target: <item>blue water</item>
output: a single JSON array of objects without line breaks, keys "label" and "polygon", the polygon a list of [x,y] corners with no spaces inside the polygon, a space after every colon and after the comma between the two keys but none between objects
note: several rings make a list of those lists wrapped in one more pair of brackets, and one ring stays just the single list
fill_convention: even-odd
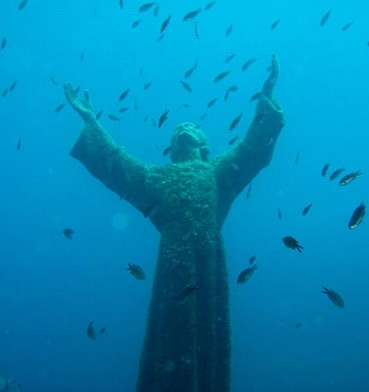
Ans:
[{"label": "blue water", "polygon": [[[0,2],[0,41],[6,36],[6,47],[0,51],[0,93],[18,79],[17,87],[0,100],[1,233],[0,238],[0,376],[9,377],[22,384],[24,391],[134,391],[159,238],[158,234],[144,217],[97,182],[69,153],[83,125],[79,117],[67,106],[57,114],[54,109],[65,101],[61,86],[52,85],[50,77],[89,89],[96,110],[105,109],[101,122],[117,142],[143,161],[158,164],[169,163],[160,153],[169,143],[172,129],[183,120],[197,123],[202,114],[209,113],[201,125],[212,147],[212,157],[228,148],[230,121],[243,111],[243,118],[233,134],[244,135],[256,107],[248,99],[263,85],[272,53],[278,54],[281,72],[275,95],[284,108],[287,123],[279,139],[271,165],[254,180],[250,199],[246,201],[245,192],[237,199],[223,229],[229,267],[233,337],[233,392],[369,391],[368,222],[351,231],[347,226],[353,210],[362,202],[368,202],[369,186],[368,134],[369,60],[367,6],[364,1],[316,1],[218,0],[213,8],[196,17],[200,38],[194,36],[194,21],[182,22],[183,15],[207,2],[160,0],[159,16],[137,12],[142,2],[126,0],[122,10],[118,0],[68,0],[58,1],[30,0],[21,11],[16,1]],[[323,165],[329,161],[332,170],[344,166],[347,172],[362,169],[363,175],[345,188],[320,176]],[[251,255],[256,255],[259,268],[247,284],[238,286],[235,280]],[[338,291],[347,303],[344,309],[337,308],[320,292],[323,285]],[[134,280],[125,269],[128,262],[142,265],[148,277],[144,282]],[[295,236],[305,248],[302,254],[286,248],[280,239],[287,235]],[[189,81],[194,91],[190,95],[180,84],[184,73],[198,59],[198,67]],[[104,326],[107,332],[91,342],[85,331],[92,319],[97,330]],[[161,23],[170,14],[172,18],[164,39],[157,43]],[[166,108],[170,110],[168,121],[159,129],[152,124]],[[131,108],[115,123],[106,116],[127,105]],[[212,80],[219,72],[232,70],[227,79],[215,85]],[[240,88],[224,103],[223,96],[231,83]],[[246,73],[241,72],[241,65],[249,58],[258,58]],[[129,86],[130,92],[123,105],[118,102],[119,95]],[[61,233],[66,226],[75,230],[71,241]],[[324,27],[320,26],[321,17],[332,7],[331,15]],[[304,218],[300,211],[312,201],[312,209]],[[218,96],[216,106],[207,110],[207,101]],[[224,63],[226,56],[238,54],[228,65]],[[353,20],[353,26],[342,33],[342,26]],[[143,20],[135,30],[130,27],[137,18]],[[272,31],[269,26],[279,18],[281,23]],[[233,23],[233,33],[226,38],[225,31]],[[150,90],[142,90],[145,82],[153,82]],[[283,220],[277,218],[277,208],[281,208]]]}]

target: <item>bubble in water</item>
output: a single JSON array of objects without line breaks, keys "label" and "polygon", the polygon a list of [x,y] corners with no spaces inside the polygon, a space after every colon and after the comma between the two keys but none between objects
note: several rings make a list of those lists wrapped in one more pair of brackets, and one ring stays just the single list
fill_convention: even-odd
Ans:
[{"label": "bubble in water", "polygon": [[127,228],[129,221],[128,216],[125,214],[120,212],[115,214],[112,220],[112,224],[115,229],[119,230],[123,230]]}]

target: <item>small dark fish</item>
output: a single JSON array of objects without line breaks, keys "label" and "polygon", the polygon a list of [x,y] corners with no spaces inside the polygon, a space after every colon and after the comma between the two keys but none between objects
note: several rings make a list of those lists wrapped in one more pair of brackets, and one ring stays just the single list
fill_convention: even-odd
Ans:
[{"label": "small dark fish", "polygon": [[74,232],[74,230],[70,228],[65,228],[67,229],[63,229],[62,232],[67,239],[72,239]]},{"label": "small dark fish", "polygon": [[329,179],[332,181],[336,179],[345,169],[346,168],[340,168],[336,170],[331,174],[331,175]]},{"label": "small dark fish", "polygon": [[123,108],[119,109],[119,112],[122,113],[123,113],[129,110],[129,107],[121,107]]},{"label": "small dark fish", "polygon": [[143,68],[141,68],[140,71],[140,76],[142,77],[144,72]]},{"label": "small dark fish", "polygon": [[160,9],[159,3],[153,10],[153,13],[154,17],[157,17],[159,13]]},{"label": "small dark fish", "polygon": [[2,93],[2,97],[4,98],[8,93],[9,89],[7,88],[5,88]]},{"label": "small dark fish", "polygon": [[231,139],[230,140],[228,143],[228,145],[233,145],[239,138],[239,136],[236,136]]},{"label": "small dark fish", "polygon": [[20,152],[21,146],[21,142],[22,142],[21,138],[19,138],[17,144],[17,148],[16,146],[18,152],[19,150]]},{"label": "small dark fish", "polygon": [[186,91],[190,93],[192,92],[192,88],[191,87],[187,82],[183,81],[180,82]]},{"label": "small dark fish", "polygon": [[251,65],[256,62],[257,59],[256,58],[252,58],[248,60],[243,64],[242,69],[242,71],[245,72],[249,67]]},{"label": "small dark fish", "polygon": [[158,121],[158,128],[162,128],[161,127],[167,119],[168,117],[169,111],[168,109],[163,112],[163,113],[160,117]]},{"label": "small dark fish", "polygon": [[250,199],[251,192],[252,188],[252,184],[250,182],[250,184],[247,191],[246,196],[247,201],[249,199]]},{"label": "small dark fish", "polygon": [[344,25],[341,29],[341,31],[345,31],[349,29],[351,27],[354,22],[352,22],[354,21],[350,22]]},{"label": "small dark fish", "polygon": [[321,171],[321,175],[324,177],[326,174],[329,168],[329,164],[328,163],[324,165]]},{"label": "small dark fish", "polygon": [[183,21],[189,21],[193,19],[201,12],[201,8],[199,8],[199,9],[188,12],[183,18]]},{"label": "small dark fish", "polygon": [[287,237],[283,237],[282,240],[286,247],[291,249],[296,250],[300,253],[301,253],[303,248],[294,237],[290,236],[285,236]]},{"label": "small dark fish", "polygon": [[195,28],[194,26],[195,32],[195,37],[199,40],[200,38],[198,30],[198,25],[196,20],[195,22]]},{"label": "small dark fish", "polygon": [[80,54],[80,61],[84,61],[85,55],[84,56],[84,52],[83,50]]},{"label": "small dark fish", "polygon": [[216,83],[224,79],[225,78],[229,75],[230,71],[225,71],[220,73],[214,78],[213,82]]},{"label": "small dark fish", "polygon": [[349,184],[353,181],[359,176],[363,173],[359,170],[355,172],[353,172],[348,174],[343,177],[342,178],[339,182],[340,187],[341,186],[344,186]]},{"label": "small dark fish", "polygon": [[344,301],[340,294],[339,294],[335,291],[327,288],[323,286],[322,289],[323,287],[322,293],[327,295],[331,302],[337,307],[342,308],[345,306]]},{"label": "small dark fish", "polygon": [[212,2],[207,3],[204,8],[204,10],[208,10],[212,8],[216,3],[216,1],[212,1]]},{"label": "small dark fish", "polygon": [[121,101],[125,99],[129,93],[130,89],[131,88],[127,88],[124,92],[121,93],[119,97],[119,101]]},{"label": "small dark fish", "polygon": [[235,117],[233,121],[231,123],[229,127],[229,130],[231,130],[235,129],[238,125],[241,119],[242,115],[242,113],[241,113],[236,117]]},{"label": "small dark fish", "polygon": [[198,291],[199,285],[197,284],[191,284],[187,286],[186,286],[180,294],[176,297],[176,301],[180,303],[184,303]]},{"label": "small dark fish", "polygon": [[148,119],[148,115],[145,116],[143,121],[145,122],[143,123],[146,123]]},{"label": "small dark fish", "polygon": [[186,71],[184,75],[185,80],[186,79],[192,76],[192,75],[197,68],[198,62],[197,58],[193,66]]},{"label": "small dark fish", "polygon": [[234,54],[232,54],[226,57],[225,59],[225,63],[228,63],[235,58],[236,54],[235,52]]},{"label": "small dark fish", "polygon": [[91,321],[88,326],[87,331],[87,335],[89,339],[94,340],[96,339],[96,334],[95,330],[93,326],[94,322],[92,321]]},{"label": "small dark fish", "polygon": [[149,206],[143,211],[143,213],[145,218],[150,218],[155,215],[158,209],[158,205],[157,204],[153,204]]},{"label": "small dark fish", "polygon": [[206,115],[205,113],[201,115],[199,119],[199,123],[200,122],[204,121],[207,117],[207,113]]},{"label": "small dark fish", "polygon": [[137,111],[138,111],[138,105],[137,98],[135,98],[134,105],[134,110]]},{"label": "small dark fish", "polygon": [[154,2],[149,2],[144,4],[139,7],[139,12],[145,12],[149,10],[155,5],[157,4]]},{"label": "small dark fish", "polygon": [[225,34],[227,36],[231,35],[231,34],[233,30],[233,24],[232,24],[226,29]]},{"label": "small dark fish", "polygon": [[302,215],[304,216],[307,215],[310,210],[312,206],[312,203],[308,204],[302,211]]},{"label": "small dark fish", "polygon": [[300,156],[300,152],[297,152],[295,159],[295,164],[298,164],[299,162]]},{"label": "small dark fish", "polygon": [[162,23],[160,30],[160,34],[163,34],[166,30],[170,22],[171,18],[171,17],[169,14],[168,16]]},{"label": "small dark fish", "polygon": [[17,85],[18,81],[16,81],[12,83],[9,88],[9,92],[13,92],[15,88]]},{"label": "small dark fish", "polygon": [[143,89],[146,90],[150,88],[152,84],[151,82],[148,82],[144,84]]},{"label": "small dark fish", "polygon": [[164,149],[162,153],[162,156],[167,156],[171,150],[171,145],[170,145]]},{"label": "small dark fish", "polygon": [[361,203],[354,211],[349,221],[348,227],[351,229],[357,228],[361,223],[364,217],[366,212],[366,208],[364,204],[365,203]]},{"label": "small dark fish", "polygon": [[324,26],[327,22],[330,16],[331,12],[331,10],[329,10],[329,11],[325,13],[320,22],[320,26]]},{"label": "small dark fish", "polygon": [[119,0],[119,5],[121,9],[122,9],[124,5],[124,1],[123,0]]},{"label": "small dark fish", "polygon": [[24,9],[24,8],[27,4],[28,1],[26,0],[24,0],[20,2],[18,6],[19,11],[20,10]]},{"label": "small dark fish", "polygon": [[271,24],[270,29],[273,30],[277,27],[280,22],[280,19],[277,20]]},{"label": "small dark fish", "polygon": [[7,41],[8,40],[4,37],[1,42],[0,49],[1,47],[1,51],[2,50],[6,47]]},{"label": "small dark fish", "polygon": [[134,29],[138,27],[140,25],[141,21],[142,20],[138,20],[134,21],[131,25],[131,28]]},{"label": "small dark fish", "polygon": [[65,103],[61,103],[63,104],[59,104],[55,109],[55,113],[58,113],[65,107]]},{"label": "small dark fish", "polygon": [[214,98],[210,100],[207,105],[208,108],[212,107],[216,102],[217,100],[217,98]]},{"label": "small dark fish", "polygon": [[189,108],[189,104],[185,103],[182,105],[186,108]]},{"label": "small dark fish", "polygon": [[253,94],[250,98],[250,102],[257,100],[261,98],[263,94],[261,92],[257,92]]},{"label": "small dark fish", "polygon": [[160,34],[158,38],[157,37],[157,42],[159,42],[164,38],[165,34],[165,32],[161,34]]},{"label": "small dark fish", "polygon": [[256,256],[251,256],[249,259],[249,264],[252,265],[253,265],[256,259]]},{"label": "small dark fish", "polygon": [[102,115],[104,111],[105,110],[101,110],[97,113],[96,118],[97,120],[100,119],[100,118]]},{"label": "small dark fish", "polygon": [[240,284],[246,283],[251,277],[254,273],[258,267],[259,266],[255,263],[250,267],[247,268],[240,273],[237,279],[237,283]]},{"label": "small dark fish", "polygon": [[224,100],[227,101],[230,93],[233,92],[234,92],[238,91],[238,87],[235,85],[233,85],[229,87],[226,92],[224,96]]},{"label": "small dark fish", "polygon": [[302,323],[298,322],[297,322],[294,327],[295,329],[299,329],[304,325]]},{"label": "small dark fish", "polygon": [[102,327],[104,328],[100,328],[99,333],[101,334],[105,334],[106,330],[106,328]]},{"label": "small dark fish", "polygon": [[145,280],[146,276],[145,272],[143,270],[139,265],[131,263],[128,263],[128,267],[126,268],[133,277],[138,280]]},{"label": "small dark fish", "polygon": [[55,86],[59,86],[59,82],[51,75],[50,74],[49,78],[53,85],[54,84]]},{"label": "small dark fish", "polygon": [[278,217],[281,221],[283,218],[283,217],[280,209],[278,207],[277,212]]},{"label": "small dark fish", "polygon": [[115,116],[117,115],[112,114],[108,114],[108,118],[113,121],[120,121],[119,117]]}]

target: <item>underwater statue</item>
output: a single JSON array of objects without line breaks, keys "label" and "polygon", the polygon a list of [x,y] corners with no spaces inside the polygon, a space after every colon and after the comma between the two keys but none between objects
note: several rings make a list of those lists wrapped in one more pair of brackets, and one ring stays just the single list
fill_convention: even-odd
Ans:
[{"label": "underwater statue", "polygon": [[243,141],[233,148],[213,159],[208,159],[208,141],[200,128],[189,123],[183,123],[176,128],[171,140],[170,152],[171,164],[163,165],[148,165],[133,157],[116,145],[97,120],[86,91],[84,99],[78,97],[70,84],[64,86],[66,97],[71,105],[84,120],[85,126],[70,155],[80,161],[92,175],[148,217],[161,234],[160,245],[144,342],[140,362],[136,392],[229,392],[231,387],[231,333],[230,329],[228,279],[221,229],[234,200],[251,181],[271,160],[274,147],[284,123],[283,111],[271,95],[279,74],[277,59],[274,55],[269,75],[258,98],[256,114]]}]

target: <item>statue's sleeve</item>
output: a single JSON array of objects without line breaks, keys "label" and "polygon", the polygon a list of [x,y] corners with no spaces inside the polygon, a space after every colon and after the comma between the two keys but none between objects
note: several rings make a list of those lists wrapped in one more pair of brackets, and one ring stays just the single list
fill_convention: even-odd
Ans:
[{"label": "statue's sleeve", "polygon": [[284,118],[282,109],[277,102],[262,95],[259,100],[254,118],[244,139],[237,146],[215,158],[214,162],[216,170],[219,187],[232,199],[243,190],[246,185],[250,183],[260,170],[267,166],[271,160],[275,144],[284,125]]},{"label": "statue's sleeve", "polygon": [[89,121],[86,125],[79,138],[70,152],[71,156],[80,161],[88,170],[91,174],[102,182],[107,187],[119,195],[119,197],[125,199],[142,212],[146,209],[149,203],[149,192],[147,192],[147,187],[148,167],[135,158],[126,153],[122,148],[117,146],[112,139],[101,126],[97,121]]}]

